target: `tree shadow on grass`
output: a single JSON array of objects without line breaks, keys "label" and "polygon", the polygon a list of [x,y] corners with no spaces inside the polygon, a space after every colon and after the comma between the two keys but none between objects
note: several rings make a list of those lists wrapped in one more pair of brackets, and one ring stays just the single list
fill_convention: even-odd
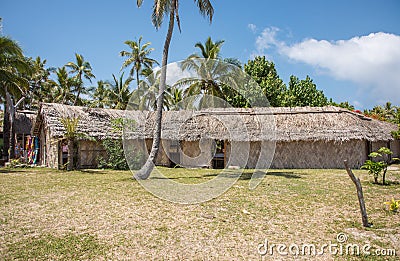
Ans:
[{"label": "tree shadow on grass", "polygon": [[394,180],[396,181],[386,180],[384,185],[383,183],[382,185],[382,182],[374,183],[376,182],[369,182],[370,185],[374,186],[387,187],[392,186],[396,186],[400,185],[400,181]]},{"label": "tree shadow on grass", "polygon": [[[293,172],[268,172],[262,171],[256,170],[258,171],[252,171],[248,172],[248,171],[241,173],[240,177],[238,178],[241,180],[250,180],[253,176],[253,174],[255,174],[255,178],[258,178],[264,176],[272,176],[283,177],[289,179],[295,179],[302,178],[301,176]],[[221,177],[230,178],[237,178],[238,173],[237,172],[228,170],[221,173],[206,173],[202,175],[190,176],[191,175],[186,176],[174,177],[149,177],[152,179],[197,179],[215,177],[220,175]]]},{"label": "tree shadow on grass", "polygon": [[0,171],[1,174],[12,174],[21,173],[25,173],[30,169],[26,168],[1,168]]},{"label": "tree shadow on grass", "polygon": [[81,169],[80,172],[87,174],[106,174],[110,173],[110,170],[104,169]]},{"label": "tree shadow on grass", "polygon": [[248,180],[252,178],[253,174],[255,174],[255,177],[264,177],[265,174],[265,177],[271,176],[282,177],[289,179],[297,179],[301,178],[301,176],[292,172],[274,172],[256,171],[252,171],[254,172],[249,172],[243,173],[241,177],[239,178],[242,180]]}]

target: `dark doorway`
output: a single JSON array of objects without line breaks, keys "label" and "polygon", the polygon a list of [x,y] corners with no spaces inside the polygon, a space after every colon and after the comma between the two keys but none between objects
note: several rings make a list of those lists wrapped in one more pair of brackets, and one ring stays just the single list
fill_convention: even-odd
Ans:
[{"label": "dark doorway", "polygon": [[170,167],[175,167],[178,165],[180,165],[180,145],[179,141],[175,140],[171,140],[170,142],[169,149]]},{"label": "dark doorway", "polygon": [[214,143],[215,149],[215,153],[213,157],[212,164],[213,168],[216,169],[221,169],[225,168],[225,141],[223,140],[215,140],[215,145]]}]

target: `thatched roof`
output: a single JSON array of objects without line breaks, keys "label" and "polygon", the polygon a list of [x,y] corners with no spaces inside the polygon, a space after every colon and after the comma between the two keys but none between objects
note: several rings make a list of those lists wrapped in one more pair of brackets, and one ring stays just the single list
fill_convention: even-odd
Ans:
[{"label": "thatched roof", "polygon": [[119,110],[96,108],[90,108],[78,106],[72,106],[55,103],[42,103],[39,109],[35,126],[33,126],[33,134],[38,136],[41,126],[46,126],[50,132],[50,136],[54,138],[60,138],[64,136],[65,132],[65,128],[61,122],[61,118],[71,117],[72,118],[79,117],[78,130],[79,133],[83,133],[97,139],[103,139],[107,137],[111,137],[114,138],[120,136],[114,132],[111,124],[111,120],[119,118],[123,118],[125,113],[123,110]]},{"label": "thatched roof", "polygon": [[24,111],[17,111],[15,115],[15,133],[17,134],[21,134],[30,135],[32,127],[36,118],[36,112],[32,111],[22,110]]},{"label": "thatched roof", "polygon": [[[15,133],[17,134],[21,134],[30,135],[33,124],[36,118],[36,112],[27,110],[18,110],[15,115]],[[4,121],[3,123],[4,117],[4,111],[0,110],[0,133],[4,132],[3,131],[3,129]]]},{"label": "thatched roof", "polygon": [[[198,140],[202,138],[207,138],[236,141],[254,141],[265,140],[288,141],[314,141],[319,140],[340,142],[350,140],[389,141],[393,139],[390,132],[397,129],[396,125],[372,119],[345,109],[331,106],[324,107],[264,108],[240,109],[233,108],[225,109],[209,109],[201,111],[168,111],[163,114],[162,139],[183,140]],[[155,112],[143,111],[129,111],[61,105],[62,104],[42,104],[35,129],[42,123],[49,127],[51,137],[62,137],[65,131],[63,126],[60,122],[60,117],[81,117],[77,130],[98,139],[103,139],[107,137],[118,137],[111,126],[111,119],[124,118],[133,119],[136,123],[134,128],[125,129],[125,136],[132,138],[152,138],[155,120]]]}]

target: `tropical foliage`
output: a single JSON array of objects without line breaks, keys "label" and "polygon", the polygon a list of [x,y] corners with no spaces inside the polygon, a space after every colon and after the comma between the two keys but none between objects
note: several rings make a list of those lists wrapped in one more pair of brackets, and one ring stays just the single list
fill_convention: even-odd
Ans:
[{"label": "tropical foliage", "polygon": [[144,69],[151,69],[154,64],[160,64],[155,60],[148,57],[150,53],[155,49],[153,48],[149,48],[152,42],[148,42],[142,45],[142,36],[140,36],[138,41],[134,41],[128,40],[124,42],[130,49],[130,51],[121,51],[119,56],[126,57],[126,59],[123,64],[121,70],[126,68],[130,66],[132,67],[129,73],[131,78],[132,77],[136,76],[137,87],[139,88],[140,80],[139,82],[139,77]]},{"label": "tropical foliage", "polygon": [[[166,15],[169,22],[163,52],[162,68],[153,72],[153,66],[160,64],[150,56],[154,48],[140,36],[137,41],[124,41],[129,50],[119,52],[124,59],[121,70],[129,69],[129,77],[124,77],[125,73],[111,74],[111,79],[98,80],[94,87],[91,83],[95,78],[91,64],[81,54],[75,53],[74,60],[58,68],[48,67],[46,59],[25,57],[19,44],[10,37],[0,36],[0,102],[5,104],[4,125],[5,147],[9,147],[8,140],[10,136],[12,118],[6,102],[7,92],[12,104],[12,110],[21,109],[37,109],[40,102],[48,102],[104,108],[125,109],[129,101],[130,108],[157,111],[157,123],[161,123],[162,111],[189,108],[195,105],[201,108],[215,106],[251,107],[256,106],[315,106],[334,105],[358,112],[348,101],[337,103],[326,97],[308,75],[304,80],[292,75],[286,85],[279,75],[274,63],[263,56],[257,56],[242,65],[238,58],[222,58],[221,51],[225,40],[214,41],[208,36],[204,42],[198,42],[194,45],[197,51],[180,64],[183,70],[188,70],[196,73],[198,77],[190,77],[179,80],[173,87],[166,84],[166,67],[169,46],[175,22],[180,30],[179,0],[154,1],[152,20],[155,28],[159,29]],[[400,125],[400,108],[388,102],[383,105],[379,105],[363,112],[366,116],[395,123]],[[214,9],[208,0],[194,0],[201,14],[212,20]],[[259,86],[245,82],[236,82],[231,79],[232,74],[240,74],[244,72]],[[392,133],[394,138],[400,138],[400,128]],[[261,97],[260,103],[254,102],[253,97]],[[144,1],[137,1],[139,7]],[[157,153],[150,154],[153,159]],[[133,81],[137,81],[133,87]]]},{"label": "tropical foliage", "polygon": [[374,107],[370,110],[366,110],[365,109],[364,114],[372,118],[387,121],[398,124],[400,124],[400,107],[392,105],[392,103],[388,102],[387,102],[383,105],[384,106],[378,105]]},{"label": "tropical foliage", "polygon": [[23,55],[22,49],[17,42],[8,37],[2,36],[0,38],[0,84],[3,86],[0,89],[0,98],[3,103],[6,97],[6,92],[8,92],[17,99],[22,96],[25,95],[28,89],[29,85],[28,77],[31,71],[29,60]]},{"label": "tropical foliage", "polygon": [[75,98],[73,104],[74,105],[82,105],[83,103],[81,99],[80,98],[80,93],[87,94],[87,91],[83,83],[83,77],[91,82],[92,78],[96,78],[92,72],[92,68],[89,62],[84,60],[84,57],[81,55],[76,53],[75,56],[76,60],[75,64],[74,62],[67,62],[66,67],[70,68],[70,72],[69,73],[74,75],[75,87],[76,88],[72,91],[75,93]]},{"label": "tropical foliage", "polygon": [[288,107],[303,106],[324,106],[328,104],[328,98],[324,95],[323,91],[317,89],[316,85],[308,75],[305,80],[300,80],[295,76],[291,75],[290,79],[286,93],[284,94],[283,105]]},{"label": "tropical foliage", "polygon": [[395,158],[392,159],[391,156],[393,153],[391,150],[385,147],[381,147],[380,149],[375,152],[370,153],[369,156],[373,160],[367,160],[360,169],[366,169],[369,173],[373,175],[374,179],[374,181],[377,185],[378,181],[378,178],[381,174],[382,178],[382,184],[385,185],[386,174],[389,166],[390,162],[394,160],[399,160]]},{"label": "tropical foliage", "polygon": [[60,120],[65,130],[64,134],[67,140],[68,146],[68,155],[67,170],[73,170],[75,167],[76,159],[75,161],[76,155],[76,148],[75,144],[76,142],[76,138],[79,136],[78,131],[79,117],[64,117],[66,118],[61,118]]},{"label": "tropical foliage", "polygon": [[269,61],[264,57],[257,56],[253,60],[249,60],[247,64],[244,65],[244,69],[246,73],[250,75],[261,88],[263,93],[260,95],[265,95],[269,102],[270,106],[276,107],[278,106],[282,106],[284,103],[286,88],[285,84],[283,82],[280,78],[275,68],[275,64],[273,62]]}]

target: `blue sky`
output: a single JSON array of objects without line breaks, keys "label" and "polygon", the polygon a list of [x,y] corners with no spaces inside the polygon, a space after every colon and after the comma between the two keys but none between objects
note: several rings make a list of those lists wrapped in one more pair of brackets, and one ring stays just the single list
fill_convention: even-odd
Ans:
[{"label": "blue sky", "polygon": [[[199,41],[204,42],[209,35],[214,40],[225,40],[221,53],[223,57],[234,57],[245,63],[256,55],[264,55],[275,63],[280,77],[287,83],[291,74],[303,80],[308,74],[325,94],[336,101],[348,101],[360,109],[369,108],[388,101],[400,106],[400,0],[323,0],[237,1],[212,1],[215,11],[212,25],[199,14],[193,1],[181,0],[180,9],[182,33],[175,29],[171,45],[169,62],[179,61],[196,51],[194,44]],[[137,39],[142,35],[145,42],[149,41],[155,49],[151,57],[161,62],[162,48],[166,31],[166,22],[158,32],[153,27],[150,20],[152,1],[144,1],[142,8],[138,9],[135,0],[104,1],[84,0],[61,1],[57,0],[2,0],[0,4],[0,15],[3,19],[2,33],[11,37],[19,42],[28,56],[40,56],[48,61],[49,66],[59,67],[74,59],[75,52],[83,55],[91,64],[97,80],[112,79],[111,73],[118,74],[123,60],[118,53],[126,48],[123,41],[130,39]]]}]

